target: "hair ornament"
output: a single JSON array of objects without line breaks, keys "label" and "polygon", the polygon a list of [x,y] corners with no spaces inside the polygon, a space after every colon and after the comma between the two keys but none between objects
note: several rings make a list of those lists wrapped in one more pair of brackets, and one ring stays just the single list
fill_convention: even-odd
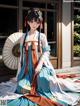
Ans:
[{"label": "hair ornament", "polygon": [[27,24],[27,16],[25,18],[24,25],[26,28]]},{"label": "hair ornament", "polygon": [[42,18],[42,12],[37,8],[34,9],[34,11],[38,14],[38,18],[40,19],[40,21],[44,20]]}]

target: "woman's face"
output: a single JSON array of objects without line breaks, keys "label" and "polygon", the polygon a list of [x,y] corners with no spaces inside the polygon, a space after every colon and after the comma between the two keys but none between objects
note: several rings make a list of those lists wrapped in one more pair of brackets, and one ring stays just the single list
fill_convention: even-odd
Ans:
[{"label": "woman's face", "polygon": [[40,22],[38,22],[34,20],[33,20],[29,22],[28,20],[28,25],[30,26],[30,30],[34,31],[40,26]]}]

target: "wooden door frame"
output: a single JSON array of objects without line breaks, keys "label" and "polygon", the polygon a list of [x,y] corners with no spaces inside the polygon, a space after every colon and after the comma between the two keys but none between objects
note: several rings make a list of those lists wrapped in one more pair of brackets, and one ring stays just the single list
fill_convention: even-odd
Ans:
[{"label": "wooden door frame", "polygon": [[58,64],[58,68],[62,68],[62,0],[59,0],[59,4],[57,8],[58,8],[57,11],[57,49],[58,47],[57,52]]}]

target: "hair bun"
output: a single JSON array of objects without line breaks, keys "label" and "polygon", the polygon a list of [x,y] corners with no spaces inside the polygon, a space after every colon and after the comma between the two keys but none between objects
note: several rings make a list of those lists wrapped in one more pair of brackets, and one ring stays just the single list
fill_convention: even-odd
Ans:
[{"label": "hair bun", "polygon": [[39,19],[41,22],[43,20],[42,15],[42,11],[41,13],[40,9],[36,8],[30,8],[28,11],[28,15],[32,13],[36,13],[35,14]]}]

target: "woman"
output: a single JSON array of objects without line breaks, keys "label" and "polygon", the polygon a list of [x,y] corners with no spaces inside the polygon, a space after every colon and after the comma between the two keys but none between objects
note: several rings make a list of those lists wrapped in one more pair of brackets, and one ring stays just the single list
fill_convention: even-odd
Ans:
[{"label": "woman", "polygon": [[[41,34],[42,20],[42,14],[40,10],[38,9],[29,9],[28,12],[28,14],[25,19],[25,25],[27,28],[26,34],[23,37],[22,35],[20,46],[20,57],[19,66],[16,78],[18,82],[16,93],[19,93],[24,95],[23,97],[16,99],[12,101],[12,100],[8,102],[8,105],[11,106],[19,106],[17,105],[23,106],[21,105],[28,106],[33,106],[37,105],[44,106],[51,106],[57,105],[57,103],[52,95],[51,96],[49,85],[48,78],[50,74],[52,77],[52,72],[47,68],[47,64],[45,59],[49,58],[49,54],[50,48],[46,39],[46,35],[42,33]],[[50,98],[53,98],[54,100],[53,102]],[[37,28],[39,28],[39,33],[37,29]],[[24,102],[25,100],[25,104]],[[58,105],[60,105],[59,103]]]},{"label": "woman", "polygon": [[[13,79],[13,81],[16,80],[17,82],[17,87],[15,93],[22,95],[20,96],[15,99],[8,100],[8,106],[67,106],[68,104],[72,105],[76,105],[75,104],[78,99],[78,96],[74,97],[73,96],[73,95],[65,93],[62,89],[62,88],[66,91],[67,89],[71,91],[75,91],[80,92],[80,86],[79,88],[76,84],[75,88],[73,83],[71,83],[72,87],[71,89],[64,84],[62,80],[57,78],[55,72],[55,71],[52,66],[49,60],[50,48],[47,41],[46,36],[44,33],[41,33],[42,21],[42,14],[40,10],[38,9],[30,9],[29,8],[28,13],[25,19],[25,25],[27,29],[26,34],[23,35],[21,39],[20,46],[20,56],[18,72],[17,73],[16,78]],[[65,82],[69,84],[69,81]],[[60,86],[63,84],[65,86]],[[39,30],[39,31],[37,30],[38,28]],[[60,82],[61,80],[62,82]]]}]

